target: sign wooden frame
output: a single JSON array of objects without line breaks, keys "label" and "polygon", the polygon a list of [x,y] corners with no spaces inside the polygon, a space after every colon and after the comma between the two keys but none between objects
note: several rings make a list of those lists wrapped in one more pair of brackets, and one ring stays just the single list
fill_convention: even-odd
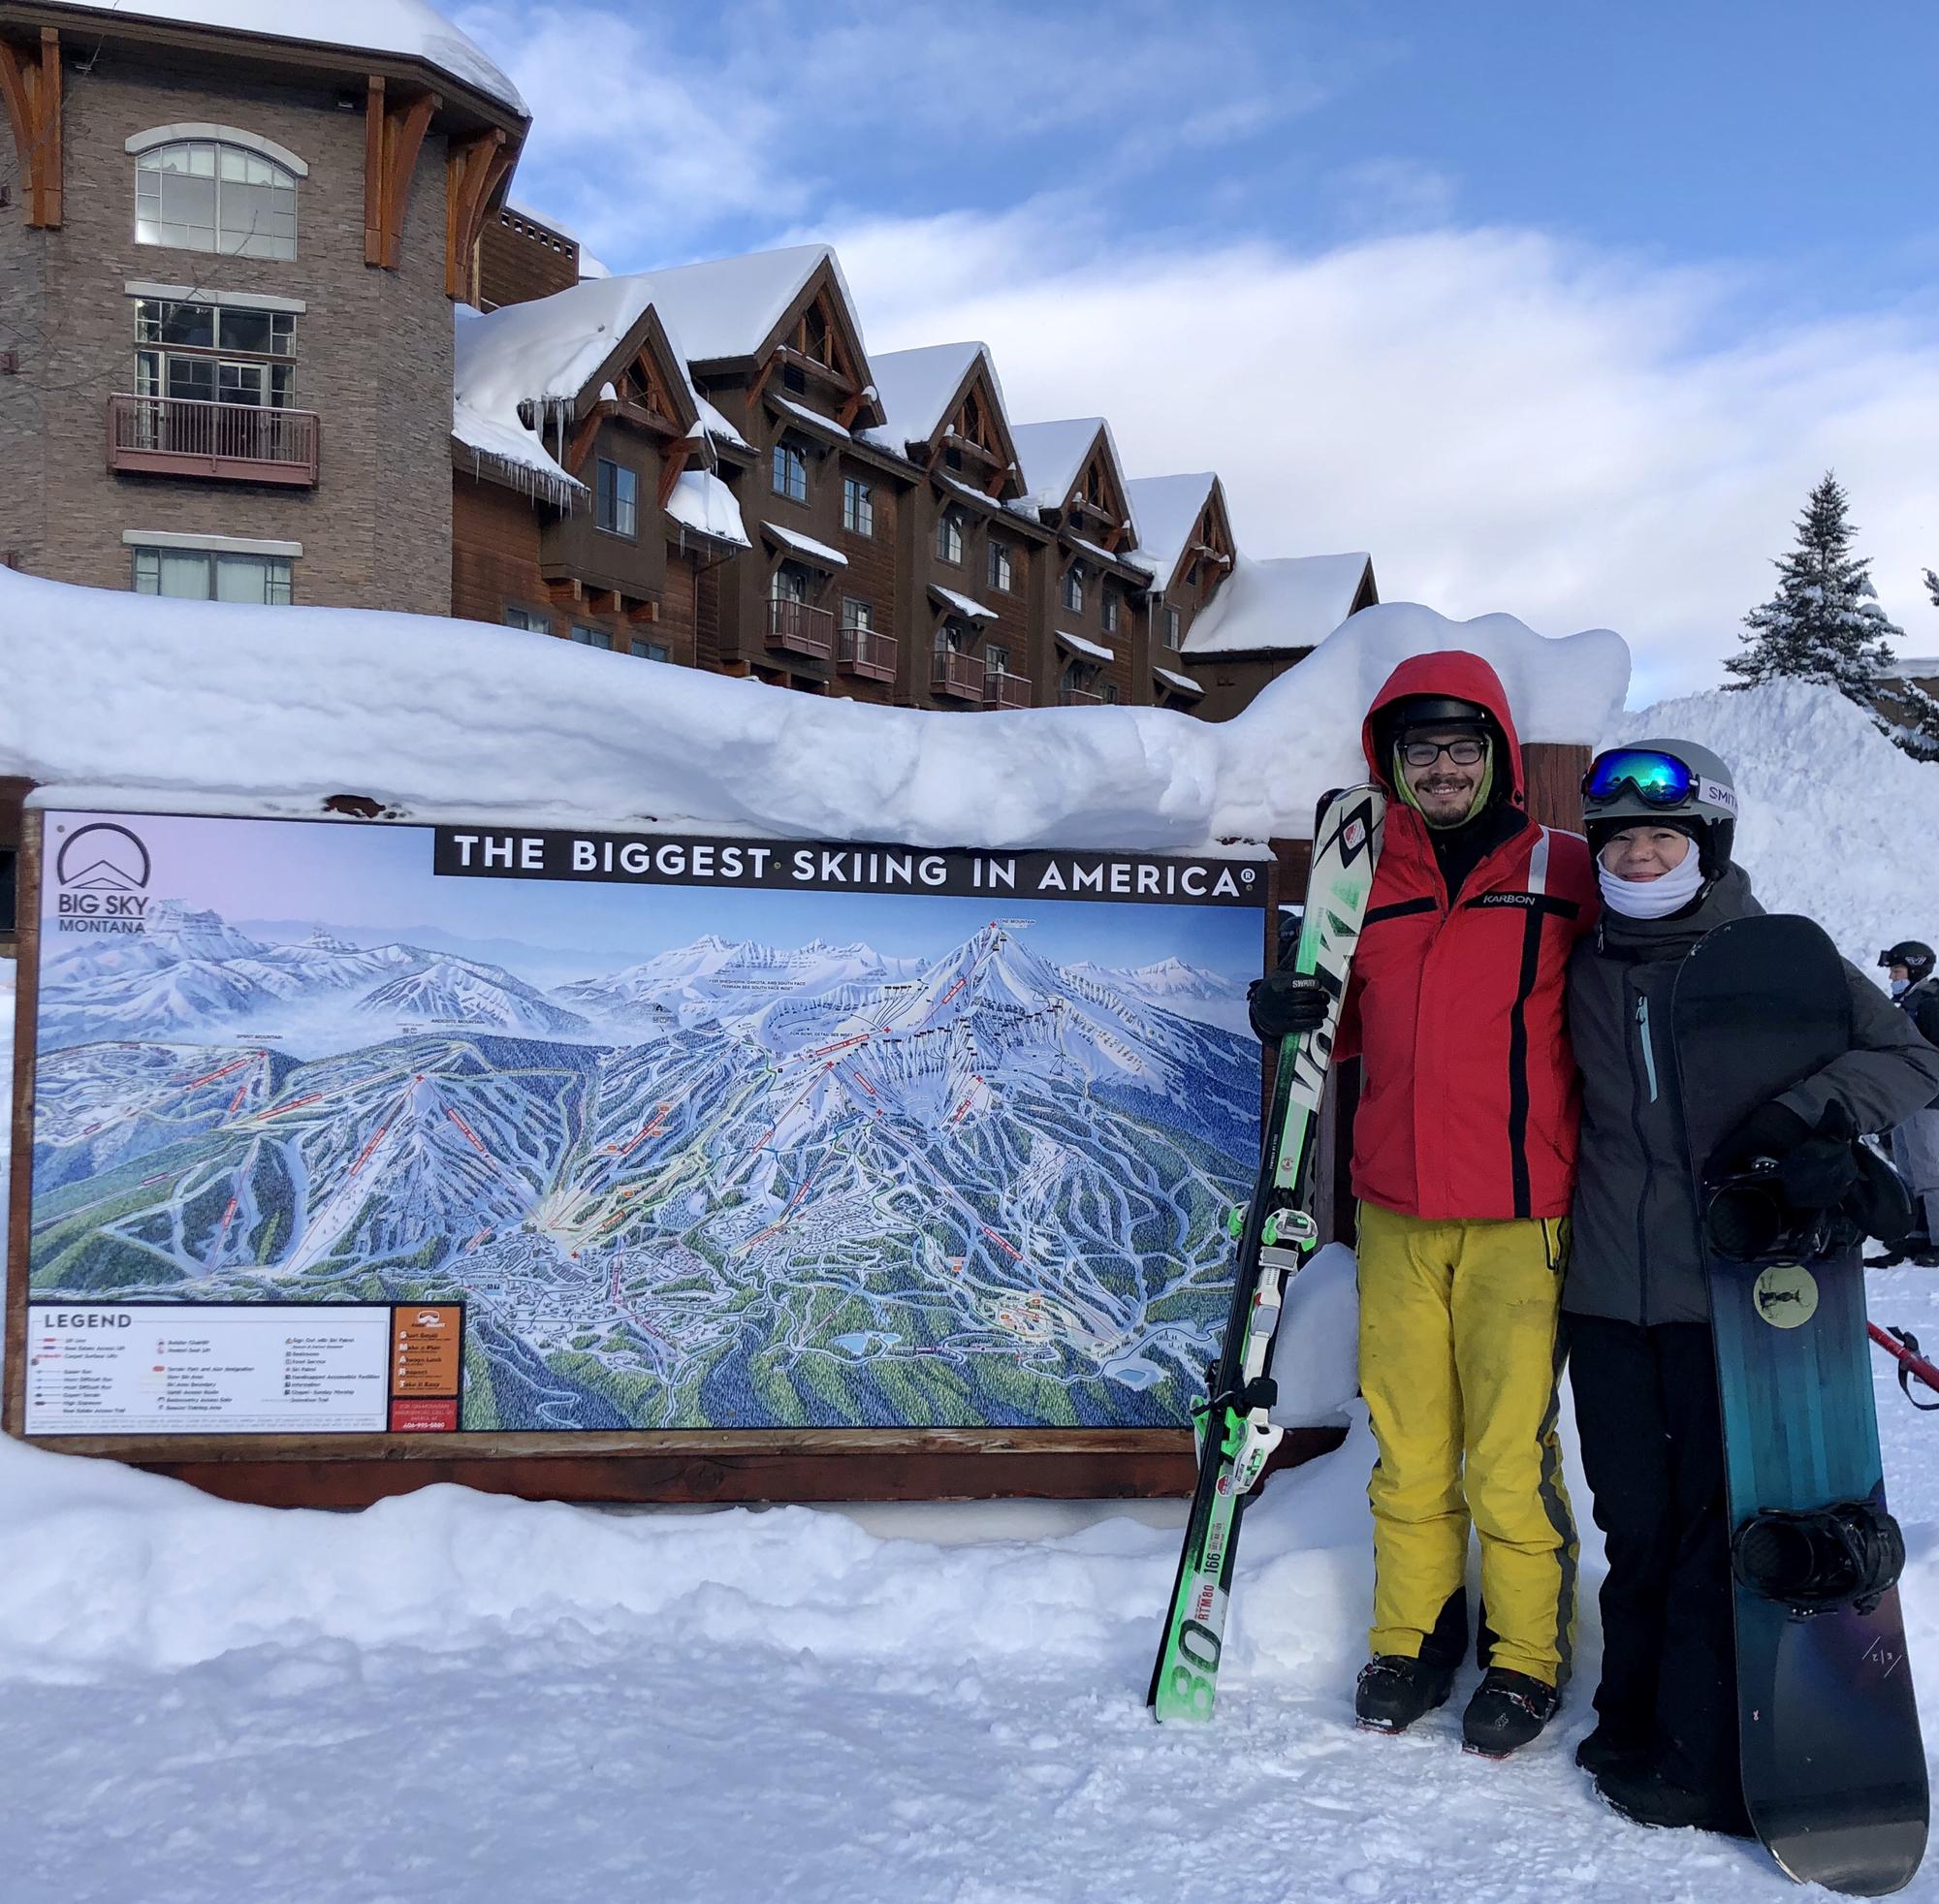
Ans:
[{"label": "sign wooden frame", "polygon": [[[13,1147],[6,1258],[4,1425],[9,1434],[62,1452],[107,1456],[186,1479],[214,1494],[271,1505],[352,1507],[441,1480],[531,1498],[635,1503],[1175,1496],[1190,1493],[1196,1470],[1191,1435],[1183,1429],[751,1429],[578,1431],[570,1435],[476,1430],[454,1433],[150,1435],[27,1437],[24,1425],[41,895],[44,867],[44,816],[30,807],[24,814],[18,863],[18,973],[12,1091]],[[1288,842],[1266,867],[1264,965],[1276,955],[1277,909],[1303,842]],[[1289,1431],[1278,1466],[1304,1459],[1338,1444],[1337,1430]]]}]

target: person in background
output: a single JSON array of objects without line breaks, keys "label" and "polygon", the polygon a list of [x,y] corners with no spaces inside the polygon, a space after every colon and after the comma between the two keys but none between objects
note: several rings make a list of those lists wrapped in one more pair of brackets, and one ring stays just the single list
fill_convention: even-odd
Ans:
[{"label": "person in background", "polygon": [[[1891,1138],[1892,1161],[1905,1179],[1914,1198],[1914,1230],[1882,1257],[1873,1259],[1873,1266],[1891,1266],[1908,1260],[1922,1267],[1939,1267],[1939,1098],[1893,1127]],[[1939,977],[1935,977],[1935,954],[1930,944],[1907,938],[1881,953],[1878,964],[1887,970],[1891,996],[1928,1043],[1939,1045]]]},{"label": "person in background", "polygon": [[[1535,1739],[1554,1713],[1571,1666],[1577,1548],[1557,1446],[1558,1307],[1573,1171],[1577,1093],[1563,1017],[1569,953],[1595,918],[1595,885],[1584,841],[1535,823],[1526,811],[1521,752],[1500,680],[1479,656],[1452,651],[1405,660],[1374,699],[1361,735],[1370,771],[1390,796],[1385,835],[1341,1015],[1335,1057],[1364,1055],[1365,1090],[1354,1124],[1352,1176],[1358,1213],[1359,1373],[1380,1457],[1369,1485],[1377,1563],[1370,1657],[1355,1685],[1355,1716],[1366,1729],[1397,1733],[1449,1698],[1470,1632],[1464,1581],[1472,1523],[1480,1539],[1482,1677],[1462,1716],[1467,1747],[1499,1758]],[[1263,1040],[1317,1028],[1328,1003],[1319,980],[1282,970],[1254,987],[1253,1025]]]},{"label": "person in background", "polygon": [[[1567,1014],[1582,1083],[1582,1119],[1572,1253],[1562,1300],[1581,1455],[1608,1562],[1601,1598],[1604,1648],[1596,1725],[1575,1755],[1607,1804],[1639,1824],[1749,1833],[1739,1778],[1732,1577],[1723,1437],[1696,1177],[1687,1156],[1677,1073],[1667,1036],[1671,988],[1682,960],[1717,925],[1763,912],[1732,854],[1737,804],[1730,769],[1705,747],[1667,738],[1599,754],[1583,780],[1585,824],[1604,903],[1600,924],[1570,961]],[[1847,966],[1855,1043],[1825,1068],[1753,1112],[1716,1153],[1725,1170],[1773,1158],[1787,1198],[1803,1210],[1834,1208],[1859,1182],[1852,1133],[1885,1129],[1930,1100],[1939,1085],[1939,1056],[1865,976]]]}]

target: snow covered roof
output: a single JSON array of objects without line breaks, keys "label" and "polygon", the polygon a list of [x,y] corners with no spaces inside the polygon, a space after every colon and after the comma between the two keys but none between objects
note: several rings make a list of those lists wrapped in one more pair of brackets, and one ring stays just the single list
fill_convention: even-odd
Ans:
[{"label": "snow covered roof", "polygon": [[1168,584],[1219,481],[1215,472],[1204,472],[1129,479],[1126,488],[1140,536],[1137,555],[1162,587]]},{"label": "snow covered roof", "polygon": [[750,548],[738,500],[726,484],[710,471],[685,469],[677,477],[666,504],[666,513],[683,525],[715,541]]},{"label": "snow covered roof", "polygon": [[1188,676],[1161,666],[1155,666],[1154,673],[1177,690],[1196,696],[1205,691],[1201,683]]},{"label": "snow covered roof", "polygon": [[975,340],[936,345],[870,357],[870,370],[886,422],[862,432],[865,438],[901,456],[909,445],[927,443],[944,420],[947,406],[979,358],[986,367],[1001,403],[1001,392],[987,346]]},{"label": "snow covered roof", "polygon": [[1115,662],[1115,652],[1109,648],[1079,635],[1060,629],[1055,631],[1056,640],[1069,649],[1103,663]]},{"label": "snow covered roof", "polygon": [[982,620],[994,620],[998,619],[998,612],[959,592],[938,584],[930,584],[929,593],[944,606],[956,613],[971,619]]},{"label": "snow covered roof", "polygon": [[842,553],[814,538],[776,524],[764,522],[761,525],[762,532],[783,547],[819,564],[833,568],[846,568],[849,559]]},{"label": "snow covered roof", "polygon": [[114,5],[79,7],[85,12],[227,30],[303,45],[396,55],[422,61],[525,118],[530,111],[510,79],[474,42],[426,0],[332,0],[329,6],[291,7],[286,0],[116,0]]},{"label": "snow covered roof", "polygon": [[1039,509],[1061,509],[1077,482],[1096,440],[1101,431],[1112,462],[1122,478],[1123,465],[1108,422],[1099,416],[1012,426],[1011,434],[1016,446],[1029,499]]},{"label": "snow covered roof", "polygon": [[744,450],[751,452],[752,447],[723,413],[703,395],[695,394],[701,420],[707,434]]},{"label": "snow covered roof", "polygon": [[606,278],[613,275],[609,268],[581,245],[579,253],[579,275],[582,280]]},{"label": "snow covered roof", "polygon": [[[591,379],[652,306],[637,278],[588,279],[544,299],[505,305],[486,315],[455,304],[454,436],[476,453],[494,460],[536,492],[559,502],[584,490],[556,458],[564,420]],[[702,413],[676,338],[668,339],[683,393],[696,417]],[[521,408],[532,411],[534,428],[525,424]]]},{"label": "snow covered roof", "polygon": [[1405,653],[1458,647],[1482,653],[1502,675],[1520,732],[1531,741],[1589,741],[1605,732],[1628,685],[1628,649],[1608,630],[1545,641],[1507,615],[1458,624],[1414,605],[1368,609],[1224,723],[1156,709],[1030,710],[986,720],[808,695],[681,667],[651,668],[630,658],[492,625],[388,612],[191,602],[66,586],[0,568],[0,774],[43,782],[53,801],[314,816],[331,794],[365,793],[413,817],[495,818],[533,824],[708,826],[783,836],[996,847],[1045,845],[1199,850],[1218,841],[1307,836],[1318,795],[1359,775],[1359,726],[1368,699]]},{"label": "snow covered roof", "polygon": [[1191,654],[1282,651],[1318,644],[1349,618],[1370,568],[1371,556],[1364,553],[1255,560],[1240,553],[1233,569],[1186,636],[1182,651]]},{"label": "snow covered roof", "polygon": [[1068,539],[1072,547],[1089,555],[1100,562],[1142,570],[1148,574],[1152,572],[1149,562],[1141,559],[1132,552],[1115,553],[1098,544],[1072,534]]},{"label": "snow covered roof", "polygon": [[824,263],[831,267],[859,336],[861,325],[836,252],[826,244],[810,244],[706,261],[639,274],[637,278],[695,364],[755,356],[810,279]]},{"label": "snow covered roof", "polygon": [[833,419],[778,392],[763,392],[764,397],[781,410],[789,414],[808,427],[842,440],[852,440],[852,432]]}]

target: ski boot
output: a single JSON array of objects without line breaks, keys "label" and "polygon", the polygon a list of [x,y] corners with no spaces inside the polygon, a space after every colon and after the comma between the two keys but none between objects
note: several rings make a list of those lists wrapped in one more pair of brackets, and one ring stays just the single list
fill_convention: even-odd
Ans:
[{"label": "ski boot", "polygon": [[1397,1655],[1377,1655],[1361,1669],[1356,1686],[1354,1704],[1357,1723],[1363,1729],[1396,1735],[1431,1710],[1445,1704],[1452,1690],[1453,1668]]},{"label": "ski boot", "polygon": [[1470,1700],[1463,1716],[1464,1750],[1488,1758],[1503,1759],[1536,1739],[1559,1706],[1556,1690],[1538,1678],[1509,1668],[1490,1666]]}]

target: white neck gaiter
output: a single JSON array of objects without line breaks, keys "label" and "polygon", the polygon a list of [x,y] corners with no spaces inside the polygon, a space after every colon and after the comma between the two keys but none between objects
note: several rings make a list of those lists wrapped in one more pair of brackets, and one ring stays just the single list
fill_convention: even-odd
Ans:
[{"label": "white neck gaiter", "polygon": [[1604,903],[1616,912],[1628,918],[1647,920],[1660,919],[1673,913],[1696,898],[1703,883],[1700,853],[1694,842],[1679,866],[1654,880],[1634,881],[1621,878],[1598,863],[1598,877]]}]

